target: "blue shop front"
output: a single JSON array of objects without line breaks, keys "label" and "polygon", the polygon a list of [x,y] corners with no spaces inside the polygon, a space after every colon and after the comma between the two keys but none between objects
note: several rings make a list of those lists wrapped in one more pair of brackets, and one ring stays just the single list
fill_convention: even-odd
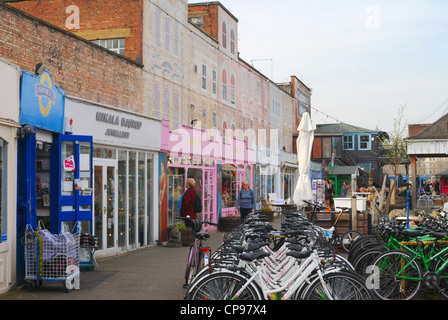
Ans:
[{"label": "blue shop front", "polygon": [[92,224],[92,136],[70,135],[71,120],[65,117],[65,91],[55,85],[49,71],[45,70],[42,74],[36,75],[26,71],[22,71],[21,82],[20,107],[20,128],[17,133],[18,137],[18,186],[17,219],[18,252],[17,261],[17,282],[23,281],[24,271],[24,248],[20,241],[24,236],[26,228],[31,228],[35,230],[42,228],[48,229],[52,234],[58,234],[64,232],[72,232],[75,228],[84,233],[90,233]]}]

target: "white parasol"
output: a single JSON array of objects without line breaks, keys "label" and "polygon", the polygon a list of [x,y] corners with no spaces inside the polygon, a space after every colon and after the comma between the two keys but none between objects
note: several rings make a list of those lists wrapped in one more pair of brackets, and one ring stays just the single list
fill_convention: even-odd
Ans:
[{"label": "white parasol", "polygon": [[312,195],[311,184],[309,177],[310,168],[311,164],[311,154],[314,137],[314,131],[310,118],[309,113],[304,113],[298,128],[299,134],[297,141],[297,153],[299,168],[299,178],[295,190],[293,199],[295,204],[299,206],[303,205],[303,200],[312,201],[313,197]]}]

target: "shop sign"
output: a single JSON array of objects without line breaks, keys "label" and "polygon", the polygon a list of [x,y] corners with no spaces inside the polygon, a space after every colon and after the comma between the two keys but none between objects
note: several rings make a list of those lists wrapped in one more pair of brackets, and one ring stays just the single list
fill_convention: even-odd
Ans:
[{"label": "shop sign", "polygon": [[65,91],[59,87],[55,86],[51,76],[48,71],[43,72],[40,76],[36,76],[26,71],[22,71],[20,113],[20,124],[30,124],[43,129],[63,133],[63,129],[65,102]]}]

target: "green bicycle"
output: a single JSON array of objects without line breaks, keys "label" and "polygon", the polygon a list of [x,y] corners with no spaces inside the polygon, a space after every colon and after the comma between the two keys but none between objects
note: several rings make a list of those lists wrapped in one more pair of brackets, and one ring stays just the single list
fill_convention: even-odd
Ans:
[{"label": "green bicycle", "polygon": [[379,299],[386,300],[394,299],[401,300],[408,300],[414,298],[420,290],[423,283],[426,287],[436,289],[444,298],[448,298],[448,270],[446,266],[448,263],[448,248],[446,241],[441,240],[447,237],[447,233],[443,232],[428,231],[426,236],[419,238],[417,233],[413,233],[417,237],[410,241],[399,241],[400,250],[389,250],[379,255],[373,263],[371,270],[373,282],[373,290],[375,294]]}]

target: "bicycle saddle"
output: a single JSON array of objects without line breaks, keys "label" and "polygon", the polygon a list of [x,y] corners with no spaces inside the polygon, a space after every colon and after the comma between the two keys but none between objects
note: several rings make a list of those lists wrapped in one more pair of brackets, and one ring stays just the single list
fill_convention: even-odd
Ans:
[{"label": "bicycle saddle", "polygon": [[195,233],[195,237],[198,239],[201,239],[202,240],[210,237],[210,234],[209,233],[200,231],[200,232]]},{"label": "bicycle saddle", "polygon": [[299,251],[291,250],[286,253],[287,256],[291,256],[298,259],[303,259],[309,257],[311,253],[311,251]]},{"label": "bicycle saddle", "polygon": [[261,259],[266,257],[270,255],[270,253],[266,251],[259,250],[257,251],[247,252],[240,254],[240,259],[247,261],[252,261],[256,259]]}]

